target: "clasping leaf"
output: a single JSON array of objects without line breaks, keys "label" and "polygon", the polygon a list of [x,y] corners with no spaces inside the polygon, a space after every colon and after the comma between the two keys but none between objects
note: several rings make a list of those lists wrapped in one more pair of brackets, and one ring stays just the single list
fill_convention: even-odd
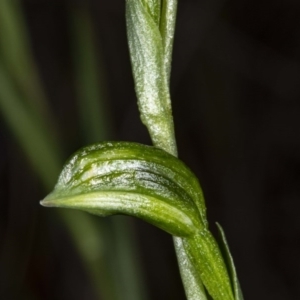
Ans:
[{"label": "clasping leaf", "polygon": [[[86,147],[78,151],[66,164],[60,176],[54,191],[41,202],[42,205],[80,209],[97,215],[104,216],[116,214],[125,214],[138,217],[155,225],[176,236],[190,236],[197,229],[205,226],[201,216],[198,211],[197,204],[204,207],[201,191],[196,179],[186,166],[178,159],[162,150],[152,147],[134,143],[118,142],[106,142]],[[198,187],[195,193],[195,186]]]},{"label": "clasping leaf", "polygon": [[[205,206],[201,189],[196,177],[180,160],[163,150],[150,146],[125,142],[105,142],[85,147],[74,154],[65,165],[53,192],[40,203],[45,206],[80,209],[101,216],[106,216],[116,214],[124,214],[140,218],[158,227],[175,236],[182,238],[181,243],[184,250],[185,259],[194,266],[189,274],[202,286],[201,281],[214,300],[234,300],[233,292],[227,270],[219,249],[207,226],[205,211]],[[203,287],[200,293],[204,292]]]}]

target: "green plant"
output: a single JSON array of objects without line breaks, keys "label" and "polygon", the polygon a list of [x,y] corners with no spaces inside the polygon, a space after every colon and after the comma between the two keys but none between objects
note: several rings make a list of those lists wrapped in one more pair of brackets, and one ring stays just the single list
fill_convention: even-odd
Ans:
[{"label": "green plant", "polygon": [[178,159],[174,131],[169,88],[172,49],[177,5],[177,0],[126,0],[127,10],[126,15],[129,45],[135,85],[142,122],[146,125],[155,147],[125,142],[110,142],[100,143],[85,147],[74,154],[66,164],[53,191],[40,203],[45,206],[75,208],[101,216],[117,214],[127,214],[141,218],[174,235],[174,242],[183,281],[188,299],[203,300],[211,298],[215,300],[239,300],[243,299],[233,263],[223,230],[218,226],[222,240],[221,250],[209,230],[206,218],[206,209],[201,188],[195,175]]}]

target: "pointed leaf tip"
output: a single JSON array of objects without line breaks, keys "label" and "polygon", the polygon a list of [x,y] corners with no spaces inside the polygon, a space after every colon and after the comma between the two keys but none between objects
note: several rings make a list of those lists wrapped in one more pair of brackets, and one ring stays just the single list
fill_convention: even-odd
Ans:
[{"label": "pointed leaf tip", "polygon": [[45,207],[51,207],[54,205],[51,204],[51,200],[50,202],[45,199],[43,200],[42,200],[38,203],[41,203],[39,204]]},{"label": "pointed leaf tip", "polygon": [[235,300],[244,300],[242,292],[239,281],[237,275],[236,269],[234,263],[225,234],[224,230],[223,229],[219,223],[216,223],[216,224],[218,228],[221,239],[221,244],[222,242],[221,248],[224,257],[228,268],[229,270],[230,277],[233,291],[234,291]]}]

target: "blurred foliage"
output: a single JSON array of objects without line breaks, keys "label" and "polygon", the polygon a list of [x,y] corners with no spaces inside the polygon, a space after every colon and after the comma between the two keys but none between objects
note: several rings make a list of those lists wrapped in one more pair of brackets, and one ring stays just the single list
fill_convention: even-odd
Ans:
[{"label": "blurred foliage", "polygon": [[[54,140],[52,136],[57,136],[56,128],[49,125],[56,122],[56,118],[52,114],[44,97],[32,55],[30,49],[22,18],[21,8],[18,1],[1,1],[0,17],[2,34],[1,45],[1,59],[3,63],[0,67],[0,108],[7,124],[46,189],[52,189],[61,167],[61,155],[64,145]],[[85,213],[59,211],[59,214],[68,228],[100,297],[107,299],[143,299],[142,282],[138,273],[138,266],[133,251],[124,249],[133,247],[134,243],[122,243],[115,249],[111,243],[116,231],[121,232],[129,239],[131,234],[127,222],[112,221],[115,225],[97,222]],[[73,31],[75,73],[77,77],[79,113],[82,120],[85,141],[92,142],[103,140],[109,127],[104,105],[100,106],[105,100],[98,87],[98,72],[92,25],[87,7],[83,5],[79,7],[71,7],[70,13],[72,21],[70,26]],[[112,252],[117,260],[118,272],[113,272],[105,262],[105,252]],[[126,270],[122,272],[122,260],[127,261]],[[3,297],[9,297],[9,291],[4,290]],[[109,233],[102,232],[111,230]]]}]

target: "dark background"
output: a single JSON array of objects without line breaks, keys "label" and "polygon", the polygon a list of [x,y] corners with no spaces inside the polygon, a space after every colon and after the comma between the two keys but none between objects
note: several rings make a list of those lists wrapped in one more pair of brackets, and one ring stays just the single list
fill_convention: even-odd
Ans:
[{"label": "dark background", "polygon": [[[176,134],[180,158],[198,175],[205,194],[211,229],[215,230],[214,222],[218,221],[224,227],[236,265],[245,299],[286,299],[293,300],[300,299],[300,220],[299,216],[300,196],[300,2],[296,0],[271,1],[267,0],[180,0],[174,48],[171,89]],[[19,299],[98,299],[81,260],[66,229],[53,211],[41,207],[37,202],[47,194],[13,134],[2,117],[0,126],[0,296],[0,300]],[[106,89],[106,100],[111,126],[109,139],[151,143],[146,130],[139,120],[127,47],[124,11],[126,1],[116,0],[65,1],[61,0],[23,0],[22,4],[29,32],[32,49],[43,85],[55,115],[61,138],[65,146],[64,159],[85,143],[80,134],[77,120],[78,110],[75,99],[76,87],[71,56],[72,49],[69,26],[69,7],[88,4],[96,32],[96,41],[103,77],[99,85]],[[142,265],[149,299],[184,299],[171,237],[163,232],[139,220],[132,220],[139,250],[138,255]]]}]

